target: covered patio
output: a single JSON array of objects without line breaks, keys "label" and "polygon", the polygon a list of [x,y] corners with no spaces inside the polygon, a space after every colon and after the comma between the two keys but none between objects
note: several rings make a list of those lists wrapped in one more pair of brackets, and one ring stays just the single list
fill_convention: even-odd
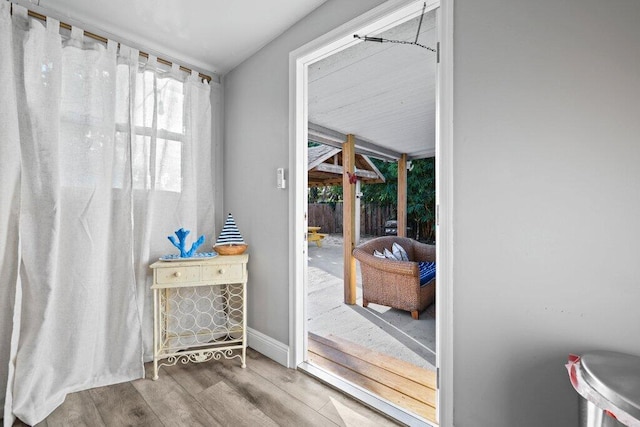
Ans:
[{"label": "covered patio", "polygon": [[[436,24],[435,11],[428,11],[424,14],[419,14],[376,35],[375,42],[359,43],[309,66],[309,106],[308,141],[339,149],[341,166],[333,171],[342,175],[331,179],[332,184],[341,183],[343,190],[343,213],[344,303],[356,304],[356,263],[352,253],[359,236],[357,216],[358,208],[356,196],[359,192],[359,182],[364,178],[358,160],[365,156],[398,163],[397,236],[405,237],[407,225],[407,175],[411,160],[435,156],[436,91],[435,78],[437,60],[436,49],[427,48],[436,45]],[[319,182],[309,169],[309,185]],[[362,39],[375,40],[367,35],[355,35]]]},{"label": "covered patio", "polygon": [[[310,65],[308,71],[308,142],[323,144],[309,149],[308,185],[341,185],[343,198],[343,236],[327,236],[321,248],[309,244],[307,317],[309,336],[309,361],[351,381],[409,411],[431,421],[435,421],[435,311],[427,309],[420,320],[414,320],[409,313],[374,304],[363,308],[359,268],[352,253],[360,237],[358,225],[360,182],[377,179],[370,158],[397,163],[397,236],[405,237],[407,227],[407,182],[411,161],[435,156],[436,124],[436,73],[437,55],[435,11],[427,11],[395,23],[378,34],[354,35],[358,39],[367,40]],[[336,149],[333,161],[314,157],[320,150],[328,152]],[[390,366],[407,366],[407,371],[395,377]],[[379,366],[378,362],[391,357],[387,367]],[[375,354],[370,360],[362,354]],[[350,349],[343,353],[336,349]],[[424,376],[424,385],[418,380]]]},{"label": "covered patio", "polygon": [[308,361],[371,391],[392,402],[426,418],[433,417],[435,400],[435,307],[426,310],[419,320],[415,320],[406,312],[371,303],[367,308],[362,307],[362,294],[359,271],[356,282],[356,304],[351,305],[343,303],[342,292],[343,282],[342,278],[343,258],[342,236],[336,234],[327,236],[321,248],[310,243],[308,255],[308,299],[307,324],[309,335]]}]

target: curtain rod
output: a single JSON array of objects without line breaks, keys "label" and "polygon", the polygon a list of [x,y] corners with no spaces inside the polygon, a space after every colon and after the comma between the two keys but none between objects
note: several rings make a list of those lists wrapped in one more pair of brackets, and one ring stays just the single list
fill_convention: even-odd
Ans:
[{"label": "curtain rod", "polygon": [[[99,41],[103,43],[107,43],[108,39],[102,36],[92,33],[88,31],[84,31],[84,35],[89,38]],[[46,22],[47,16],[33,11],[28,9],[28,16]],[[172,62],[159,57],[158,56],[157,62],[168,66],[172,66]],[[212,77],[199,72],[199,77],[211,83]],[[64,22],[60,21],[60,27],[67,30],[71,30],[72,26]],[[184,72],[191,73],[192,71],[191,69],[181,65],[180,64],[179,69]],[[148,59],[149,55],[148,53],[139,50],[139,55],[143,57]],[[117,44],[120,46],[120,43]]]}]

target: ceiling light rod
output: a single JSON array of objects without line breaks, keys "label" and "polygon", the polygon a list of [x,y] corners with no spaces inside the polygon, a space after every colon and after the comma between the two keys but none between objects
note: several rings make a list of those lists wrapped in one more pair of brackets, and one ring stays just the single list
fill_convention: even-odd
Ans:
[{"label": "ceiling light rod", "polygon": [[354,34],[354,38],[362,40],[367,41],[382,43],[390,43],[403,44],[414,45],[426,49],[435,53],[437,53],[437,50],[419,43],[417,43],[426,8],[426,3],[425,1],[423,8],[418,27],[415,39],[416,40],[412,42],[401,40],[395,40],[385,39],[380,37],[360,36],[358,34]]}]

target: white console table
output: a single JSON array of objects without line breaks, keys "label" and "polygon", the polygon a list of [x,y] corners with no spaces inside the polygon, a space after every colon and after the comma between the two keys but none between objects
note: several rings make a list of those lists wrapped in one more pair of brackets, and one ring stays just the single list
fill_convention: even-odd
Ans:
[{"label": "white console table", "polygon": [[153,270],[154,334],[153,346],[154,380],[158,379],[158,367],[163,366],[172,366],[179,362],[184,363],[192,362],[199,363],[223,357],[228,359],[239,358],[244,369],[246,365],[246,295],[248,254],[244,254],[184,261],[157,261],[150,266]]}]

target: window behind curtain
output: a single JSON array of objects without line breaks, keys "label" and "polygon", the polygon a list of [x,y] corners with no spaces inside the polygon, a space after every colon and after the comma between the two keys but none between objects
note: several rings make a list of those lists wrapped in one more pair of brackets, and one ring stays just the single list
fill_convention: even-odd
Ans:
[{"label": "window behind curtain", "polygon": [[135,113],[133,118],[135,136],[132,153],[133,169],[133,189],[181,192],[182,186],[182,146],[185,142],[184,113],[184,92],[183,83],[167,73],[161,77],[156,77],[152,71],[144,70],[136,75]]},{"label": "window behind curtain", "polygon": [[[103,161],[103,148],[110,145],[105,141],[115,137],[113,159],[114,163],[112,185],[116,189],[121,188],[128,179],[127,174],[131,174],[134,190],[182,192],[182,154],[185,141],[184,114],[184,83],[167,73],[157,77],[153,71],[141,67],[136,75],[134,109],[132,120],[134,136],[131,149],[132,169],[126,164],[129,134],[129,67],[125,64],[119,64],[113,77],[111,70],[105,69],[96,76],[85,76],[85,70],[77,69],[70,73],[65,73],[65,77],[61,115],[60,135],[63,142],[61,155],[66,159],[61,178],[64,186],[74,188],[93,187],[96,181],[94,172],[102,168],[96,162]],[[84,83],[90,78],[105,79],[105,91],[88,93]],[[116,103],[115,124],[104,125],[104,117],[114,101]],[[113,87],[107,81],[116,77],[116,94],[108,92],[106,88]],[[81,101],[87,97],[104,99],[101,103],[86,103]],[[102,105],[106,111],[96,110],[95,105]],[[64,96],[65,92],[74,94],[74,96]]]}]

